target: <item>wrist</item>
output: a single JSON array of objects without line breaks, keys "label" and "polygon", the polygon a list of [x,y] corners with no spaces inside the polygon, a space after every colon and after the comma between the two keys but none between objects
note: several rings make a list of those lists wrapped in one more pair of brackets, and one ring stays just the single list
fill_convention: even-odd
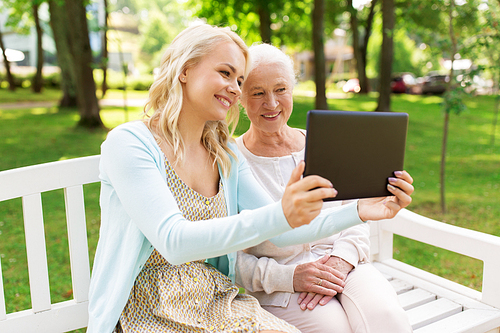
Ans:
[{"label": "wrist", "polygon": [[360,206],[362,205],[362,201],[361,200],[357,200],[357,212],[359,217],[361,221],[365,223],[368,220],[363,217],[365,216],[362,216],[362,208]]}]

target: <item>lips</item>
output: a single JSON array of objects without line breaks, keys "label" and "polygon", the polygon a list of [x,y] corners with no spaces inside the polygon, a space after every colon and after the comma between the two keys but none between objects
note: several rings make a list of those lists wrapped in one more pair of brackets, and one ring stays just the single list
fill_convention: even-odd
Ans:
[{"label": "lips", "polygon": [[218,101],[222,104],[227,107],[230,107],[232,102],[232,101],[222,96],[215,96]]}]

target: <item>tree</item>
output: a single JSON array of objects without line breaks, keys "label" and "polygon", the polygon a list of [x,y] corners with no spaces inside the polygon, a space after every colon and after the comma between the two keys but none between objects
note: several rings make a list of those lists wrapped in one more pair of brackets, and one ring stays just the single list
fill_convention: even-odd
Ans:
[{"label": "tree", "polygon": [[315,109],[328,110],[328,105],[326,95],[326,75],[325,66],[324,43],[323,37],[324,31],[323,26],[324,0],[314,0],[314,5],[312,17],[312,23],[313,27],[312,31],[313,47],[315,64],[314,68],[315,78],[316,92]]},{"label": "tree", "polygon": [[348,0],[347,5],[350,16],[350,23],[352,35],[352,42],[354,57],[356,61],[356,66],[360,88],[360,93],[363,94],[369,93],[370,89],[369,81],[366,72],[367,49],[369,38],[370,38],[377,0],[372,0],[371,4],[369,8],[369,13],[366,19],[364,32],[361,38],[359,28],[358,10],[353,7],[353,0]]},{"label": "tree", "polygon": [[391,111],[391,85],[393,53],[393,40],[395,16],[394,11],[394,0],[382,0],[383,32],[383,38],[381,52],[380,72],[379,79],[379,93],[377,111]]},{"label": "tree", "polygon": [[50,24],[52,31],[57,52],[57,59],[61,74],[61,88],[63,95],[59,103],[59,107],[72,107],[77,106],[76,81],[74,70],[74,65],[70,50],[70,46],[69,43],[71,38],[67,28],[70,24],[69,19],[66,14],[64,2],[58,0],[49,0]]},{"label": "tree", "polygon": [[6,53],[6,49],[3,42],[3,35],[1,30],[0,33],[0,47],[2,51],[3,59],[6,72],[7,79],[9,84],[9,90],[14,92],[16,88],[13,76],[10,69],[10,63],[7,57]]},{"label": "tree", "polygon": [[72,28],[68,30],[70,39],[69,42],[69,49],[73,62],[77,102],[80,118],[78,125],[87,128],[93,128],[104,127],[99,113],[100,111],[96,94],[96,87],[93,75],[92,67],[92,52],[90,44],[85,4],[83,0],[65,0],[65,9],[67,17],[72,19]]},{"label": "tree", "polygon": [[43,30],[42,30],[38,14],[38,9],[40,5],[45,0],[19,0],[13,1],[5,0],[1,0],[8,9],[9,7],[9,14],[6,25],[10,27],[15,31],[21,34],[28,34],[34,25],[37,35],[37,69],[32,84],[32,90],[37,93],[41,92],[43,85],[43,78],[42,73],[44,58],[42,43]]},{"label": "tree", "polygon": [[36,69],[37,67],[36,73],[33,80],[32,88],[33,92],[38,93],[42,92],[43,82],[43,75],[42,75],[44,59],[42,39],[43,33],[40,23],[38,12],[40,5],[40,1],[33,1],[32,9],[36,32],[37,32],[37,64]]},{"label": "tree", "polygon": [[102,98],[104,97],[107,91],[107,75],[108,53],[108,40],[107,36],[109,12],[108,11],[108,0],[103,0],[104,14],[102,31],[101,32],[101,37],[102,41],[101,46],[101,67],[103,74],[103,79],[101,89],[102,94]]}]

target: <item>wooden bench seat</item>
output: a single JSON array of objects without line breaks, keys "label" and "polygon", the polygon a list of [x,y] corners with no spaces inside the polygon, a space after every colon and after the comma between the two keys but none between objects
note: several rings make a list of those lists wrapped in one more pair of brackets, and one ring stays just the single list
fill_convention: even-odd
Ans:
[{"label": "wooden bench seat", "polygon": [[[500,333],[500,237],[456,227],[422,217],[404,209],[395,219],[371,223],[371,258],[375,265],[389,280],[397,292],[416,333],[448,333],[455,332]],[[84,200],[83,185],[98,182],[99,155],[81,158],[44,164],[0,172],[0,202],[16,198],[22,198],[29,280],[30,294],[21,297],[31,297],[31,309],[6,314],[4,280],[0,278],[0,333],[51,333],[64,332],[84,328],[88,320],[88,291],[90,279],[90,270]],[[399,235],[475,258],[484,261],[482,292],[473,290],[398,261],[392,258],[394,233]],[[73,296],[72,300],[52,304],[50,297],[50,285],[47,261],[41,193],[63,188],[65,201]],[[0,276],[2,270],[0,257]]]}]

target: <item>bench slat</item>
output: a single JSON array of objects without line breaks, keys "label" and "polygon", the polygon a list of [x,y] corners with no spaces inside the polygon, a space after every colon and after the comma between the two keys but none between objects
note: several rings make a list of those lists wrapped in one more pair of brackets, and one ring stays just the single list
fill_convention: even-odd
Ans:
[{"label": "bench slat", "polygon": [[19,168],[0,172],[0,201],[7,200],[31,194],[44,192],[72,186],[86,184],[99,181],[99,165],[100,155],[72,159]]},{"label": "bench slat", "polygon": [[414,288],[413,285],[399,279],[392,279],[389,281],[398,295],[406,292],[413,289]]},{"label": "bench slat", "polygon": [[90,274],[89,259],[85,213],[84,202],[83,185],[71,187],[64,189],[65,198],[69,248],[70,256],[71,272],[73,287],[73,297],[77,303],[88,300],[88,294],[90,279]]},{"label": "bench slat", "polygon": [[398,295],[398,298],[401,305],[405,310],[408,310],[435,300],[437,299],[436,295],[429,292],[419,288],[417,288]]},{"label": "bench slat", "polygon": [[406,312],[408,316],[411,325],[414,330],[425,326],[437,321],[441,320],[454,314],[460,313],[463,309],[461,305],[444,298],[441,298],[434,301],[425,304],[415,308],[411,309]]},{"label": "bench slat", "polygon": [[15,332],[16,333],[62,333],[86,327],[88,322],[88,302],[76,303],[72,300],[54,304],[50,311],[41,312],[34,315],[30,310],[24,310],[11,314],[7,314],[7,321],[0,321],[0,332],[5,333]]},{"label": "bench slat", "polygon": [[49,310],[51,306],[49,282],[48,270],[42,210],[41,193],[23,196],[23,209],[25,233],[30,289],[32,304],[32,309],[34,313]]},{"label": "bench slat", "polygon": [[416,333],[455,333],[476,332],[480,333],[488,331],[495,327],[500,326],[500,315],[497,311],[473,309],[469,309],[444,319],[421,328],[414,331]]}]

